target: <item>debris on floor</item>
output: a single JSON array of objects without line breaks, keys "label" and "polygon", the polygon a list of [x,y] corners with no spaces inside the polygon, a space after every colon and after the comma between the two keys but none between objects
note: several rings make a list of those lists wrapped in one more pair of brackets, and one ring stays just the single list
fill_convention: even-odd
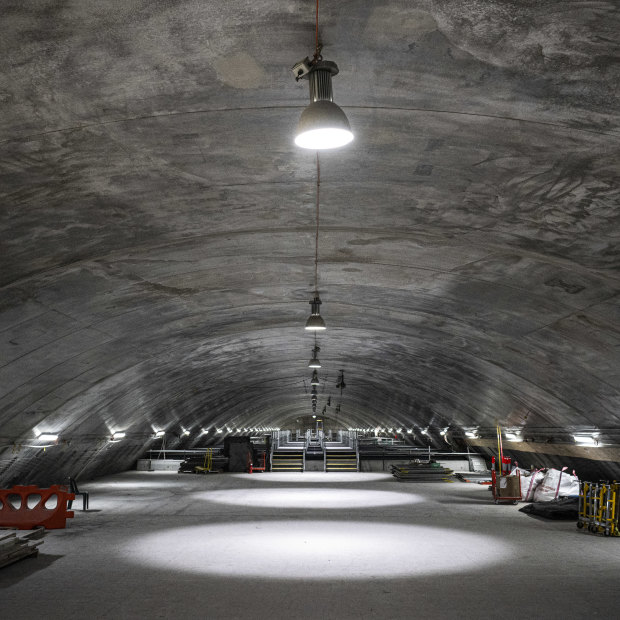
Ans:
[{"label": "debris on floor", "polygon": [[486,471],[464,472],[456,472],[454,475],[455,477],[464,482],[476,483],[481,484],[491,484],[492,478],[491,472],[488,470]]},{"label": "debris on floor", "polygon": [[45,535],[45,529],[41,527],[26,533],[17,530],[9,529],[0,529],[0,568],[8,565],[27,557],[36,557],[38,554],[38,546],[43,543],[43,538]]}]

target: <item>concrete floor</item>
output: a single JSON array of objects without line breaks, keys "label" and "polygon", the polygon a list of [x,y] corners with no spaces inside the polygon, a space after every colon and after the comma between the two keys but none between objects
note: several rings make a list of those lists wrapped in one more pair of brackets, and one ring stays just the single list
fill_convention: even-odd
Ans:
[{"label": "concrete floor", "polygon": [[91,492],[91,509],[85,513],[78,509],[65,530],[49,531],[38,558],[22,561],[0,571],[2,619],[50,618],[480,618],[485,617],[590,618],[617,617],[619,605],[620,539],[604,539],[577,531],[574,523],[542,521],[526,516],[511,505],[494,506],[487,488],[467,483],[403,484],[383,474],[224,474],[205,476],[180,475],[163,472],[129,472],[82,485]]}]

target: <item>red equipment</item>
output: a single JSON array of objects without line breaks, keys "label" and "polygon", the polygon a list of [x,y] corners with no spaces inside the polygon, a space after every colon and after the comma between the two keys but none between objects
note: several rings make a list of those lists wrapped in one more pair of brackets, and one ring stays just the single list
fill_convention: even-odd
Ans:
[{"label": "red equipment", "polygon": [[[522,498],[521,491],[521,484],[519,470],[514,476],[506,475],[497,475],[495,469],[495,457],[492,457],[492,471],[491,469],[492,478],[491,487],[494,501],[497,505],[501,501],[510,501],[515,505]],[[511,459],[502,457],[502,471],[510,472],[510,467]],[[503,468],[507,465],[507,469]]]},{"label": "red equipment", "polygon": [[262,465],[257,466],[253,465],[252,457],[251,452],[249,456],[248,473],[252,473],[255,471],[266,471],[266,453],[262,452],[259,456],[259,463],[262,456]]},{"label": "red equipment", "polygon": [[[67,501],[75,499],[75,495],[69,492],[65,486],[53,485],[45,490],[34,485],[27,486],[15,486],[10,489],[0,489],[0,526],[13,527],[22,530],[32,529],[41,526],[47,529],[64,529],[66,525],[66,518],[74,518],[74,512],[67,510]],[[48,508],[47,503],[52,504],[55,498],[55,506]],[[14,506],[15,499],[19,500],[19,507]],[[18,496],[15,498],[9,500],[10,496]]]}]

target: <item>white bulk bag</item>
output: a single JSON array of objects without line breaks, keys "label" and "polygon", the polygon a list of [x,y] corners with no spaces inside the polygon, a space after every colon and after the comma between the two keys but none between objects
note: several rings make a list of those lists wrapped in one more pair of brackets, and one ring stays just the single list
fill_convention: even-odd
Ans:
[{"label": "white bulk bag", "polygon": [[515,475],[520,474],[521,495],[522,501],[533,501],[534,497],[534,492],[544,477],[543,471],[535,470],[531,472],[527,470],[515,467],[512,471],[510,475]]},{"label": "white bulk bag", "polygon": [[562,470],[550,469],[546,472],[543,479],[537,487],[534,493],[534,502],[551,501],[563,496],[579,496],[579,482],[576,475],[571,475],[566,472],[566,466]]},{"label": "white bulk bag", "polygon": [[528,502],[534,501],[535,491],[546,475],[540,470],[535,470],[528,476],[522,477],[521,482],[522,496],[522,500]]}]

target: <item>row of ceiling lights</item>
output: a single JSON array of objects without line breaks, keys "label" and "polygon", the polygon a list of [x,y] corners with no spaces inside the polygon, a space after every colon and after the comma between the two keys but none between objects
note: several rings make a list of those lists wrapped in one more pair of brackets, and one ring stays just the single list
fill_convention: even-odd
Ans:
[{"label": "row of ceiling lights", "polygon": [[[249,428],[215,427],[215,433],[220,434],[224,432],[229,433],[269,432],[280,431],[280,427],[253,427]],[[367,433],[371,432],[376,434],[383,433],[401,433],[414,434],[414,429],[404,429],[400,427],[350,428],[349,431],[353,431]],[[573,439],[578,445],[595,447],[602,445],[598,434],[588,434],[582,433],[573,435]],[[59,433],[41,432],[35,431],[37,441],[57,443],[59,439]],[[505,432],[504,436],[508,441],[519,442],[523,441],[522,433],[518,432]],[[109,441],[116,442],[126,438],[126,431],[114,431]],[[467,438],[480,438],[478,429],[464,431]],[[164,438],[167,432],[163,430],[158,430],[153,433],[153,438]],[[183,427],[178,437],[190,436],[191,432]],[[439,435],[444,436],[449,432],[447,427],[439,431]],[[424,435],[430,435],[429,427],[419,431]],[[210,430],[202,428],[200,434],[208,434]],[[43,444],[35,447],[45,447]]]},{"label": "row of ceiling lights", "polygon": [[[235,428],[227,427],[217,428],[217,426],[214,430],[216,434],[220,434],[224,432],[229,433],[268,432],[279,431],[280,427],[267,427]],[[58,443],[61,434],[54,432],[42,432],[35,430],[36,441],[48,443],[51,445]],[[127,437],[127,433],[125,431],[113,431],[108,440],[115,443]],[[163,430],[154,430],[152,438],[164,438],[167,432]],[[179,438],[186,437],[191,435],[191,431],[182,427],[180,433],[175,433]],[[204,435],[208,434],[210,430],[202,428],[199,434]],[[34,447],[45,447],[43,444]]]},{"label": "row of ceiling lights", "polygon": [[[319,150],[341,147],[351,142],[354,137],[348,120],[344,112],[333,100],[332,77],[338,73],[338,68],[335,62],[323,60],[319,40],[319,4],[317,0],[316,7],[316,23],[315,52],[312,60],[306,57],[292,68],[296,81],[305,79],[309,82],[310,105],[302,112],[295,135],[295,144],[303,148],[316,150],[316,219],[314,275],[314,295],[310,303],[311,313],[305,324],[305,329],[314,333],[314,346],[312,350],[312,357],[308,365],[312,369],[311,392],[312,411],[315,415],[318,399],[317,388],[319,381],[317,370],[321,365],[318,356],[320,349],[317,343],[317,333],[326,330],[326,324],[320,313],[321,301],[318,290],[318,256],[320,197],[320,171]],[[343,370],[337,387],[344,388]]]}]

